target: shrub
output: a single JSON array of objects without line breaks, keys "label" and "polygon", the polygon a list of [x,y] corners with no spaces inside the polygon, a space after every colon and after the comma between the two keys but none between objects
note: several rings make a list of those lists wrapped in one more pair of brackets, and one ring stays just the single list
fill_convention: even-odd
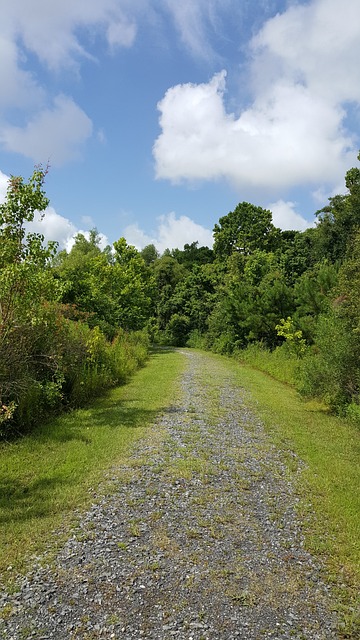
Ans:
[{"label": "shrub", "polygon": [[359,375],[360,354],[358,337],[347,324],[345,320],[332,311],[328,315],[320,316],[317,325],[316,331],[315,346],[307,354],[303,360],[300,370],[300,380],[299,389],[304,395],[320,397],[333,409],[339,412],[344,411],[345,406],[352,403],[358,404],[359,400],[360,374]]},{"label": "shrub", "polygon": [[190,319],[186,316],[177,313],[172,315],[167,325],[165,334],[167,339],[167,343],[171,345],[178,346],[185,346],[189,334],[190,326]]}]

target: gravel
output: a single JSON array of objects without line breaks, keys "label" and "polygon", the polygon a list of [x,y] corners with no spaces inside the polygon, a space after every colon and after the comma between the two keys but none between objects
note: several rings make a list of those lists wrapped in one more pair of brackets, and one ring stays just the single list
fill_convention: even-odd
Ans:
[{"label": "gravel", "polygon": [[136,444],[126,467],[113,468],[95,493],[93,506],[82,518],[54,562],[47,562],[46,556],[37,560],[31,573],[18,579],[18,592],[0,596],[0,609],[8,612],[0,624],[0,637],[6,639],[141,639],[217,640],[254,639],[329,640],[338,638],[329,590],[324,581],[322,567],[304,548],[302,528],[295,509],[300,498],[294,487],[294,471],[289,472],[289,455],[300,474],[304,464],[290,452],[278,450],[270,441],[258,419],[247,406],[245,394],[236,384],[227,366],[203,354],[184,350],[188,365],[182,380],[182,392],[179,400],[153,424],[150,437]]}]

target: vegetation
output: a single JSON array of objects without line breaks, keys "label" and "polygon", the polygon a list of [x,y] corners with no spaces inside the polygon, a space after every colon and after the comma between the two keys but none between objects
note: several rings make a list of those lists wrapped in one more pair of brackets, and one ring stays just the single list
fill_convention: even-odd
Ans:
[{"label": "vegetation", "polygon": [[42,188],[47,170],[36,168],[28,183],[20,177],[12,177],[9,182],[6,201],[0,207],[0,433],[5,438],[26,432],[50,415],[65,408],[82,405],[105,389],[125,381],[146,360],[149,344],[148,335],[144,328],[151,312],[153,279],[141,255],[122,238],[114,244],[114,249],[99,250],[97,231],[91,232],[89,240],[79,234],[70,253],[56,253],[56,243],[51,243],[45,248],[43,235],[26,232],[26,224],[33,219],[35,210],[44,211],[49,203]]},{"label": "vegetation", "polygon": [[160,255],[152,244],[138,251],[121,238],[101,251],[97,229],[92,230],[88,239],[79,233],[71,252],[57,251],[56,242],[45,246],[42,235],[27,233],[26,224],[33,219],[35,210],[44,211],[48,204],[43,188],[46,171],[38,166],[27,183],[20,177],[10,178],[6,201],[0,208],[0,433],[3,437],[26,432],[48,416],[65,408],[79,406],[107,388],[123,382],[145,360],[150,341],[179,346],[188,345],[204,347],[223,354],[232,354],[293,384],[306,396],[317,396],[336,412],[360,421],[360,313],[358,292],[360,283],[360,169],[352,168],[346,174],[347,193],[330,198],[328,205],[316,213],[317,225],[303,232],[282,231],[274,226],[271,212],[246,202],[239,203],[233,211],[220,218],[214,229],[214,248],[200,247],[194,242]]},{"label": "vegetation", "polygon": [[348,416],[353,420],[360,422],[360,310],[359,303],[360,269],[360,169],[352,168],[346,174],[347,194],[330,198],[328,205],[316,213],[317,225],[305,231],[282,231],[273,225],[271,212],[245,202],[238,204],[234,211],[220,218],[214,229],[214,248],[200,247],[195,243],[157,256],[148,246],[142,253],[153,256],[149,265],[156,283],[157,302],[151,326],[153,339],[166,344],[196,346],[210,349],[220,354],[231,354],[295,386],[305,397],[317,397],[337,413]]},{"label": "vegetation", "polygon": [[[0,526],[5,537],[4,555],[0,556],[0,569],[8,565],[20,566],[23,557],[19,549],[38,551],[47,539],[45,532],[69,520],[74,509],[87,504],[89,486],[99,480],[103,471],[126,454],[126,448],[170,397],[172,381],[180,365],[179,356],[168,351],[159,352],[128,386],[118,389],[148,359],[150,343],[198,347],[233,357],[242,382],[255,393],[274,438],[290,444],[307,464],[307,493],[316,512],[324,517],[320,528],[303,505],[313,531],[310,544],[319,552],[323,550],[344,573],[344,584],[359,584],[355,569],[358,559],[358,452],[360,411],[360,168],[350,169],[346,175],[347,194],[334,196],[316,215],[316,226],[305,231],[282,231],[273,225],[271,212],[242,201],[214,226],[214,248],[199,247],[197,241],[160,255],[152,244],[139,252],[122,238],[102,251],[96,229],[87,238],[79,233],[70,252],[58,251],[55,242],[45,246],[42,235],[26,232],[36,210],[44,211],[49,203],[43,189],[47,170],[37,167],[27,183],[20,177],[10,178],[6,200],[0,207],[0,412],[2,511]],[[115,386],[110,395],[90,405],[89,400]],[[75,407],[76,411],[55,419],[53,415]],[[272,378],[290,384],[287,390]],[[312,404],[301,402],[298,391]],[[324,521],[330,533],[324,538]]]}]

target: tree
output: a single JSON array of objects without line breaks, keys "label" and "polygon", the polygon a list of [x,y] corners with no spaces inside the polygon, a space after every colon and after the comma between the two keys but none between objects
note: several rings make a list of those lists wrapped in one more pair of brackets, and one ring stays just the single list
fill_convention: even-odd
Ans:
[{"label": "tree", "polygon": [[164,330],[173,312],[171,298],[175,290],[176,285],[183,279],[188,272],[184,267],[177,262],[177,260],[170,255],[166,254],[157,260],[152,267],[152,271],[155,279],[156,289],[156,313],[158,328]]},{"label": "tree", "polygon": [[54,350],[54,329],[55,315],[53,303],[60,297],[61,286],[54,278],[51,269],[51,264],[56,248],[56,243],[49,243],[46,248],[43,244],[43,235],[26,232],[26,223],[32,221],[36,210],[41,212],[45,210],[49,202],[43,190],[43,184],[47,171],[37,166],[27,183],[20,177],[10,177],[5,201],[0,207],[0,418],[6,414],[8,420],[10,416],[7,407],[12,406],[14,410],[24,406],[26,396],[31,396],[30,389],[37,390],[32,400],[41,404],[41,395],[53,392],[58,398],[61,381],[57,361]]},{"label": "tree", "polygon": [[218,301],[209,319],[210,341],[216,345],[220,345],[219,351],[231,352],[235,348],[245,348],[250,342],[261,341],[271,348],[277,345],[279,341],[275,328],[282,318],[292,314],[294,307],[292,289],[287,285],[284,272],[274,254],[259,250],[255,250],[252,254],[247,256],[241,264],[240,270],[234,253],[228,262],[229,268],[222,286],[218,290]]},{"label": "tree", "polygon": [[153,263],[158,259],[160,254],[159,253],[156,248],[154,244],[149,244],[142,249],[140,253],[146,265],[148,266]]},{"label": "tree", "polygon": [[205,264],[212,263],[214,259],[213,251],[207,247],[203,246],[198,248],[198,240],[190,244],[185,244],[183,250],[177,249],[172,249],[172,255],[179,263],[183,265],[189,270],[193,269],[197,265],[201,265]]},{"label": "tree", "polygon": [[272,222],[272,212],[245,202],[238,204],[234,211],[219,219],[219,223],[214,226],[214,252],[216,257],[221,260],[224,260],[234,252],[240,253],[246,256],[250,254],[256,249],[261,249],[267,251],[273,251],[278,245],[280,230],[275,227]]},{"label": "tree", "polygon": [[109,254],[108,250],[101,251],[98,245],[100,241],[96,235],[88,241],[79,234],[69,254],[64,252],[58,261],[57,272],[64,284],[63,303],[75,306],[76,310],[87,314],[86,320],[90,327],[98,326],[104,331],[108,338],[112,339],[118,329],[135,330],[143,328],[151,315],[153,302],[154,279],[140,254],[135,247],[128,245],[125,239],[121,238],[114,243],[114,254]]}]

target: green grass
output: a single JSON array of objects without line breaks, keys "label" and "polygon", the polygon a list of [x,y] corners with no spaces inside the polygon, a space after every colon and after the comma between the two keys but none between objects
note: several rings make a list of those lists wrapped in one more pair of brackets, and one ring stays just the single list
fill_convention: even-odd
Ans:
[{"label": "green grass", "polygon": [[241,362],[261,371],[265,372],[282,382],[295,385],[299,366],[299,361],[294,354],[290,353],[286,344],[271,351],[258,343],[254,343],[249,345],[246,349],[239,351],[236,356]]},{"label": "green grass", "polygon": [[[360,432],[357,425],[329,414],[324,406],[316,402],[305,402],[291,385],[281,383],[258,369],[228,358],[228,365],[235,374],[239,384],[250,392],[248,400],[262,420],[273,441],[284,450],[293,451],[306,463],[306,468],[300,475],[298,491],[301,498],[300,513],[304,526],[307,548],[314,553],[322,556],[326,564],[328,578],[332,582],[342,620],[344,638],[360,638],[360,616],[358,595],[360,590]],[[294,466],[293,456],[289,455],[289,470]],[[225,358],[212,354],[207,354],[212,358]]]},{"label": "green grass", "polygon": [[0,569],[0,575],[7,580],[17,571],[25,570],[30,556],[39,553],[48,545],[61,541],[61,536],[51,533],[60,528],[64,537],[74,519],[74,511],[83,510],[92,502],[91,488],[99,485],[108,469],[126,459],[134,442],[141,437],[152,437],[149,426],[157,414],[167,407],[173,399],[176,379],[185,364],[182,355],[168,350],[158,350],[153,353],[147,365],[137,373],[127,385],[113,390],[87,408],[71,412],[56,419],[37,429],[32,435],[8,444],[3,443],[0,448]]}]

